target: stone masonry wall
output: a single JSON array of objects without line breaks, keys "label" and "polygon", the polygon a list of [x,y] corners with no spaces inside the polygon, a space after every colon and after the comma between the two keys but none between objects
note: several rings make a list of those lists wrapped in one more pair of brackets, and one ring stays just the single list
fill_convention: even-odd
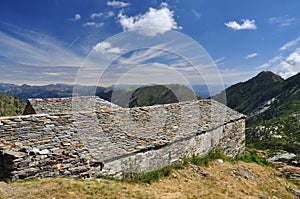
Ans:
[{"label": "stone masonry wall", "polygon": [[231,109],[213,100],[200,100],[147,107],[131,108],[98,108],[91,112],[43,114],[0,118],[0,178],[20,179],[31,177],[51,177],[61,175],[65,175],[73,177],[93,177],[107,175],[119,178],[126,172],[140,172],[153,170],[167,165],[185,156],[198,155],[203,155],[216,146],[220,146],[227,155],[233,157],[238,153],[244,151],[245,143],[245,117]]},{"label": "stone masonry wall", "polygon": [[49,177],[61,175],[67,175],[75,177],[87,175],[90,170],[91,165],[100,166],[94,163],[87,149],[83,144],[77,134],[77,129],[72,126],[74,121],[70,115],[27,115],[29,116],[9,117],[1,117],[0,122],[0,179],[8,178],[13,180],[17,179],[21,179],[29,177]]},{"label": "stone masonry wall", "polygon": [[100,173],[100,175],[107,176],[113,176],[121,179],[124,173],[135,173],[158,169],[168,165],[178,160],[183,157],[189,157],[193,155],[204,155],[217,146],[221,147],[224,151],[227,156],[231,157],[235,157],[239,153],[243,153],[245,150],[245,136],[244,132],[245,122],[244,120],[240,120],[233,123],[227,124],[223,127],[218,128],[196,136],[192,136],[189,138],[178,141],[157,150],[150,150],[134,154],[135,155],[121,157],[106,163],[106,165]]}]

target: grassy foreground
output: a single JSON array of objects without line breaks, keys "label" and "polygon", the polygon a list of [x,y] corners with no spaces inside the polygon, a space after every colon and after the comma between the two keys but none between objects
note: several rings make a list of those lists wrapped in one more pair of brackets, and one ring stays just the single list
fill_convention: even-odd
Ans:
[{"label": "grassy foreground", "polygon": [[240,161],[236,163],[227,162],[221,163],[215,160],[209,163],[209,167],[203,166],[200,167],[190,163],[186,168],[172,170],[171,175],[151,184],[145,183],[136,183],[112,180],[88,180],[63,178],[45,179],[35,179],[15,182],[7,184],[0,181],[0,198],[42,198],[46,199],[79,198],[119,198],[195,198],[263,198],[295,198],[293,191],[300,188],[284,179],[281,173],[272,167],[262,166],[255,163],[248,163]]}]

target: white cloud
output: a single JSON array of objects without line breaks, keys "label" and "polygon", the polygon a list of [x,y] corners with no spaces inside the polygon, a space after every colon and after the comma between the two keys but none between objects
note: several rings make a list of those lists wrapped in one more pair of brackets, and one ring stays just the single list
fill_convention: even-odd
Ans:
[{"label": "white cloud", "polygon": [[223,62],[225,59],[225,57],[221,57],[219,58],[215,60],[214,59],[215,64],[219,65],[223,64]]},{"label": "white cloud", "polygon": [[132,5],[130,3],[120,2],[122,1],[118,1],[112,0],[114,1],[108,1],[107,4],[109,6],[120,8],[126,7]]},{"label": "white cloud", "polygon": [[245,59],[250,59],[255,57],[259,55],[256,53],[250,53],[252,54],[248,54],[248,55],[243,58]]},{"label": "white cloud", "polygon": [[[175,22],[173,11],[170,11],[163,3],[161,9],[155,9],[150,7],[148,12],[142,15],[135,16],[129,17],[126,16],[121,13],[118,15],[119,21],[122,26],[124,30],[135,31],[142,35],[149,36],[155,36],[159,34],[162,34],[170,30],[175,29],[181,29],[181,27],[178,27],[176,21]],[[149,28],[151,29],[146,29]]]},{"label": "white cloud", "polygon": [[284,78],[288,78],[296,74],[300,71],[300,46],[299,48],[300,37],[298,37],[298,38],[292,41],[287,43],[282,47],[280,49],[279,55],[276,56],[271,59],[267,62],[257,67],[257,69],[266,69],[271,70],[278,74],[282,77]]},{"label": "white cloud", "polygon": [[281,55],[276,56],[271,59],[266,63],[262,64],[256,68],[259,69],[264,69],[269,67],[273,65],[276,65],[277,62],[277,65],[280,61],[284,59],[283,55],[279,54]]},{"label": "white cloud", "polygon": [[159,49],[163,49],[162,46],[156,46],[156,47],[143,50],[135,51],[131,56],[126,58],[124,57],[120,57],[118,60],[118,64],[121,65],[131,65],[146,64],[144,63],[152,59],[160,57],[165,55],[165,52],[161,50],[157,50]]},{"label": "white cloud", "polygon": [[67,46],[66,44],[62,44],[58,41],[46,35],[34,32],[34,31],[21,30],[17,29],[18,30],[12,30],[15,35],[18,35],[18,37],[12,36],[0,31],[0,41],[1,45],[0,48],[0,52],[1,56],[5,57],[10,60],[18,64],[24,64],[36,66],[53,66],[57,65],[64,66],[79,66],[82,60],[81,57],[68,50],[65,46]]},{"label": "white cloud", "polygon": [[112,17],[116,14],[112,11],[108,11],[106,16],[108,17]]},{"label": "white cloud", "polygon": [[300,65],[300,49],[297,49],[296,51],[290,54],[286,60],[286,61],[292,65]]},{"label": "white cloud", "polygon": [[292,25],[296,20],[295,18],[290,18],[286,16],[284,17],[272,17],[268,19],[269,23],[274,24],[276,24],[280,26],[280,27],[284,27]]},{"label": "white cloud", "polygon": [[270,64],[269,63],[266,63],[262,64],[256,67],[256,69],[262,69],[270,67]]},{"label": "white cloud", "polygon": [[100,13],[95,13],[91,14],[90,18],[91,16],[91,18],[95,18],[103,16],[103,13],[99,12]]},{"label": "white cloud", "polygon": [[89,16],[93,19],[101,17],[108,18],[115,16],[114,15],[116,14],[112,11],[108,11],[107,13],[103,13],[101,12],[97,13],[93,13]]},{"label": "white cloud", "polygon": [[75,14],[73,18],[70,20],[74,21],[77,21],[82,19],[80,14],[78,13],[76,14]]},{"label": "white cloud", "polygon": [[195,10],[193,9],[192,8],[192,12],[197,20],[199,20],[201,18],[201,14]]},{"label": "white cloud", "polygon": [[113,47],[110,42],[99,42],[101,43],[97,43],[93,48],[96,52],[106,53],[119,54],[123,53],[125,51],[122,49],[117,47]]},{"label": "white cloud", "polygon": [[161,5],[161,7],[168,7],[169,6],[168,3],[164,2],[162,2]]},{"label": "white cloud", "polygon": [[297,45],[300,41],[300,35],[298,38],[294,40],[287,43],[280,48],[280,51],[284,51],[292,47]]},{"label": "white cloud", "polygon": [[51,76],[61,76],[62,74],[61,73],[53,72],[43,72],[43,74]]},{"label": "white cloud", "polygon": [[[226,68],[224,69],[219,69],[220,71],[220,73],[225,84],[232,85],[242,81],[246,81],[250,78],[248,77],[254,76],[259,72],[255,70],[251,71],[243,71],[235,69],[230,69]],[[212,74],[212,77],[209,78],[213,79],[214,78],[214,74]]]},{"label": "white cloud", "polygon": [[282,78],[287,78],[296,74],[300,71],[300,48],[298,48],[298,49],[290,54],[289,55],[285,60],[280,62],[281,63],[277,65],[275,69],[276,69],[280,76],[284,77]]},{"label": "white cloud", "polygon": [[235,21],[231,21],[224,23],[225,25],[226,26],[234,30],[253,30],[257,29],[257,27],[255,23],[255,20],[244,19],[240,25],[239,23]]},{"label": "white cloud", "polygon": [[155,63],[150,63],[146,64],[136,65],[129,70],[129,71],[124,74],[119,74],[123,77],[117,79],[121,79],[121,82],[117,82],[123,84],[125,84],[123,83],[132,84],[154,84],[152,83],[161,84],[167,84],[183,82],[184,80],[177,71],[171,68],[164,64],[153,62]]},{"label": "white cloud", "polygon": [[103,22],[99,23],[93,22],[88,22],[82,25],[85,27],[94,27],[99,28],[103,26],[105,24]]},{"label": "white cloud", "polygon": [[283,56],[281,55],[279,55],[275,57],[268,61],[272,64],[273,63],[275,63],[283,59]]},{"label": "white cloud", "polygon": [[293,69],[293,67],[289,64],[285,62],[281,62],[275,69],[275,70],[279,75],[285,79],[292,76],[296,74],[296,73]]},{"label": "white cloud", "polygon": [[78,37],[70,44],[62,42],[47,35],[36,32],[18,28],[19,27],[10,27],[7,32],[0,31],[0,53],[1,57],[6,59],[0,59],[0,72],[1,70],[0,78],[2,82],[5,82],[17,84],[27,84],[42,85],[52,83],[64,83],[73,84],[79,67],[84,59],[84,57],[78,55],[71,50],[72,43],[76,42]]},{"label": "white cloud", "polygon": [[284,78],[287,78],[298,73],[300,70],[300,47],[299,49],[300,41],[300,35],[299,37],[292,41],[288,42],[281,47],[280,50],[280,55],[276,57],[271,60],[275,65],[274,69],[278,74]]}]

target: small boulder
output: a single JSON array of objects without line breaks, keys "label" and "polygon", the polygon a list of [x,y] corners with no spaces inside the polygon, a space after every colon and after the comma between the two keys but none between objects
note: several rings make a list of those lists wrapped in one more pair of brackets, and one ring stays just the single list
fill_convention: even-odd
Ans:
[{"label": "small boulder", "polygon": [[274,156],[267,159],[268,162],[288,162],[294,158],[296,157],[296,155],[292,153],[286,153],[282,154],[279,154]]}]

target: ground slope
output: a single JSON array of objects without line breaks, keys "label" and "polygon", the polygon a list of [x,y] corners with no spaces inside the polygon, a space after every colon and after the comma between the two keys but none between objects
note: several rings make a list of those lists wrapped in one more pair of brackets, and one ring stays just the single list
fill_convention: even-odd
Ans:
[{"label": "ground slope", "polygon": [[174,170],[170,176],[164,178],[160,181],[152,184],[130,183],[120,181],[108,180],[86,180],[61,178],[51,179],[37,179],[29,181],[24,181],[7,184],[3,182],[0,183],[0,198],[42,198],[46,199],[75,198],[159,198],[204,198],[209,199],[222,198],[226,199],[237,198],[295,198],[295,190],[299,190],[299,186],[293,185],[283,178],[280,172],[273,168],[259,165],[252,163],[239,162],[235,164],[227,162],[222,164],[217,161],[213,161],[209,167],[200,167],[193,165],[181,170]]}]

